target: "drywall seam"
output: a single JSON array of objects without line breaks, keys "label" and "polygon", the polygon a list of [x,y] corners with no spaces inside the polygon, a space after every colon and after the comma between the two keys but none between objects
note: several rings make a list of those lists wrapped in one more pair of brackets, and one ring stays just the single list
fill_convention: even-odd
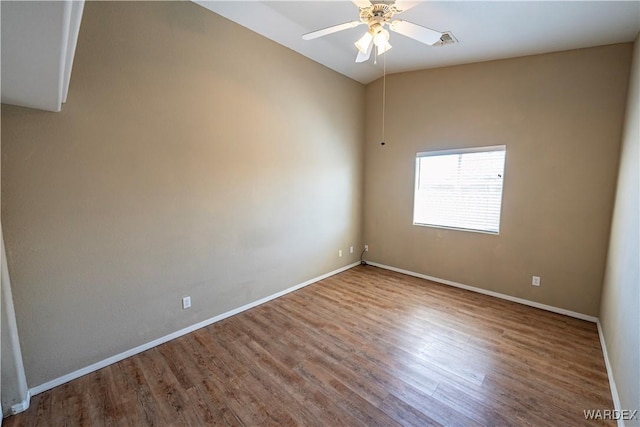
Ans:
[{"label": "drywall seam", "polygon": [[[614,405],[614,409],[618,411],[622,410],[621,404],[611,365],[609,359],[603,330],[599,318],[596,323],[597,324],[598,333],[603,354],[612,397]],[[624,419],[620,418],[616,420],[618,427],[625,427]]]},{"label": "drywall seam", "polygon": [[552,312],[592,322],[596,324],[599,318],[592,316],[532,301],[475,287],[448,280],[422,274],[378,263],[367,261],[367,264],[377,267],[401,273],[420,278],[455,287],[460,288],[478,293],[487,295],[514,302]]},{"label": "drywall seam", "polygon": [[258,300],[200,322],[157,339],[118,354],[47,382],[29,389],[30,395],[33,396],[103,368],[127,358],[187,334],[196,330],[207,326],[242,312],[250,309],[287,294],[354,267],[361,264],[359,261],[348,265],[304,282]]}]

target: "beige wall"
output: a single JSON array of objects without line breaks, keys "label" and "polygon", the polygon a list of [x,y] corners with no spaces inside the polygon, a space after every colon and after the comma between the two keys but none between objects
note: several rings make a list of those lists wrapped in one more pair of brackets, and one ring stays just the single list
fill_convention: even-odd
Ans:
[{"label": "beige wall", "polygon": [[[629,69],[631,43],[393,75],[386,80],[386,146],[380,146],[381,80],[367,86],[364,238],[370,248],[368,260],[593,316],[598,315],[614,193]],[[493,235],[416,226],[412,225],[415,156],[417,152],[449,148],[501,145],[507,146],[500,235]],[[531,275],[541,276],[542,286],[531,287]]]},{"label": "beige wall", "polygon": [[[2,220],[28,384],[32,387],[193,324],[357,261],[360,253],[349,254],[348,246],[361,247],[362,142],[364,138],[364,87],[190,2],[88,2],[84,10],[68,100],[60,114],[8,106],[2,106]],[[179,300],[189,294],[194,307],[183,312]]]},{"label": "beige wall", "polygon": [[[358,260],[359,253],[349,254],[348,246],[361,247],[363,226],[370,260],[587,314],[598,315],[613,202],[631,50],[628,44],[394,75],[387,77],[386,147],[380,147],[380,80],[364,87],[191,3],[89,3],[85,8],[68,101],[60,114],[2,106],[2,220],[28,382],[31,387]],[[411,226],[415,152],[432,149],[507,144],[507,158],[501,232],[499,236]],[[627,294],[605,288],[603,308],[611,313]],[[611,344],[622,375],[627,372],[622,338]],[[608,313],[608,342],[625,322]],[[193,309],[180,310],[180,297],[193,297]],[[529,285],[533,274],[543,277],[540,289]]]},{"label": "beige wall", "polygon": [[[640,108],[640,35],[635,41],[627,106],[614,211],[600,314],[600,318],[609,358],[620,400],[622,409],[640,410],[640,226]],[[635,420],[631,425],[640,425],[640,420]]]}]

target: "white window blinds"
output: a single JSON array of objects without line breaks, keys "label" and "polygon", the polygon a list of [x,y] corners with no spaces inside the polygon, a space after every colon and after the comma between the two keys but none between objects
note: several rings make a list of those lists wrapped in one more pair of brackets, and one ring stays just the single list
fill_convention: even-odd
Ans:
[{"label": "white window blinds", "polygon": [[416,173],[413,224],[497,233],[499,230],[504,169],[506,146],[482,147],[467,149],[425,152],[416,154]]}]

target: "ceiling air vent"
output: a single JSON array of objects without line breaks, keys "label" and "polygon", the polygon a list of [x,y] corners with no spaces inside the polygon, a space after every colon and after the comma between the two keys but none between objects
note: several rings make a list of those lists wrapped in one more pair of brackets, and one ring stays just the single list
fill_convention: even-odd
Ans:
[{"label": "ceiling air vent", "polygon": [[437,42],[432,46],[441,46],[454,44],[458,43],[458,41],[451,31],[445,31],[447,32],[443,32],[439,42]]}]

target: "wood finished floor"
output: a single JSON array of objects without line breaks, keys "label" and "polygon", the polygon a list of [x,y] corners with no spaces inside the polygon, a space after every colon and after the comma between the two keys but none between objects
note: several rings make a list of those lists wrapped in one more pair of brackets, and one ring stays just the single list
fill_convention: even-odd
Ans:
[{"label": "wood finished floor", "polygon": [[613,409],[606,371],[595,324],[372,267],[359,266],[100,370],[32,398],[31,405],[27,412],[5,419],[4,426],[184,426],[223,425],[394,426],[399,425],[494,426],[590,426],[583,416],[584,409]]}]

